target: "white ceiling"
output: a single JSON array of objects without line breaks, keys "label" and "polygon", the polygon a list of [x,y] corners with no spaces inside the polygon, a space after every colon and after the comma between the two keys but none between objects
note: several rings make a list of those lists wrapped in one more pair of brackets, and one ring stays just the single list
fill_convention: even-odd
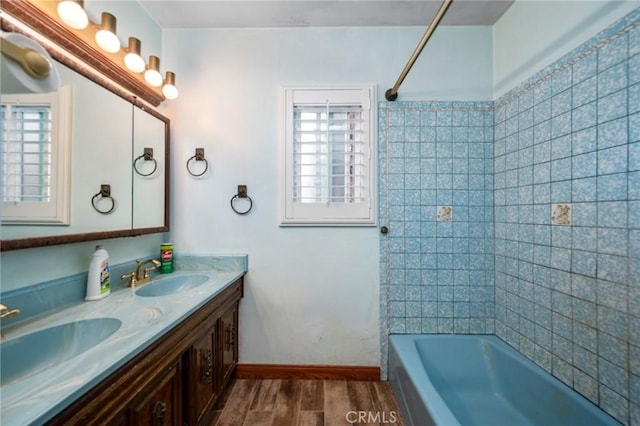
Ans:
[{"label": "white ceiling", "polygon": [[[162,28],[244,28],[267,27],[349,27],[372,26],[428,26],[441,4],[441,0],[283,0],[138,0]],[[441,22],[442,25],[493,25],[515,0],[454,0]]]}]

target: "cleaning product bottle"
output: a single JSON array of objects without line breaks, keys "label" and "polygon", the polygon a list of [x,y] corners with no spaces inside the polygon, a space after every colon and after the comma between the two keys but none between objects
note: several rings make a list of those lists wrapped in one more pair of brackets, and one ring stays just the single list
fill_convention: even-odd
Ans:
[{"label": "cleaning product bottle", "polygon": [[173,250],[174,246],[173,243],[162,243],[160,247],[161,261],[160,272],[161,274],[172,273],[174,269],[173,260]]},{"label": "cleaning product bottle", "polygon": [[97,245],[93,253],[88,273],[86,296],[85,300],[98,300],[110,295],[110,281],[109,258],[108,252],[102,246]]}]

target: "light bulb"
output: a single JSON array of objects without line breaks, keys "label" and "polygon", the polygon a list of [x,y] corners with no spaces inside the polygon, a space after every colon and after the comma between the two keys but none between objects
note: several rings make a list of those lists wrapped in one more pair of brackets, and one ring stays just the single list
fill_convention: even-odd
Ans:
[{"label": "light bulb", "polygon": [[59,3],[57,7],[57,11],[60,18],[69,26],[75,29],[85,29],[88,25],[88,17],[82,6],[82,1],[64,0]]},{"label": "light bulb", "polygon": [[132,37],[129,38],[128,52],[124,58],[124,62],[128,69],[135,73],[142,73],[145,69],[145,63],[140,55],[141,49],[141,43],[139,39]]},{"label": "light bulb", "polygon": [[162,76],[159,71],[159,58],[153,55],[149,57],[149,64],[147,69],[145,72],[144,76],[147,83],[154,87],[158,87],[162,85],[163,81]]},{"label": "light bulb", "polygon": [[95,38],[98,45],[107,52],[111,53],[115,53],[119,51],[121,47],[120,42],[115,33],[116,31],[116,17],[106,12],[102,12],[102,21],[100,26],[100,30],[96,33]]},{"label": "light bulb", "polygon": [[165,83],[162,89],[163,94],[166,99],[171,100],[178,98],[178,90],[175,86],[175,73],[167,71],[169,72],[166,72]]}]

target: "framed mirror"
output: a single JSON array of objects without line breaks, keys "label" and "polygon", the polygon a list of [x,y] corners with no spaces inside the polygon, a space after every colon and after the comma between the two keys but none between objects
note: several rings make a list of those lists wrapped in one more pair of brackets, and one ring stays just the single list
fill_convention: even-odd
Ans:
[{"label": "framed mirror", "polygon": [[[146,93],[144,87],[132,94],[130,76],[121,76],[113,70],[106,72],[104,63],[99,70],[85,59],[93,52],[80,52],[84,45],[62,28],[47,22],[49,18],[22,1],[8,2],[2,1],[2,8],[27,26],[27,31],[6,19],[2,20],[2,31],[18,32],[32,38],[37,33],[39,41],[55,60],[61,79],[61,88],[56,95],[67,102],[61,109],[69,114],[52,114],[51,129],[62,129],[66,121],[67,130],[58,133],[68,146],[68,152],[60,156],[59,167],[51,176],[67,177],[67,181],[62,180],[61,189],[50,191],[60,200],[67,210],[60,218],[42,222],[25,220],[18,211],[10,220],[3,219],[0,234],[2,251],[163,232],[169,231],[169,175],[170,121],[152,107],[160,102],[154,93]],[[0,85],[0,104],[18,104],[23,108],[31,103],[24,94],[4,94]],[[3,200],[3,205],[12,204],[28,212],[34,210],[31,204],[18,198]],[[64,188],[68,189],[67,198],[61,196]],[[7,173],[7,167],[3,166],[3,173]]]}]

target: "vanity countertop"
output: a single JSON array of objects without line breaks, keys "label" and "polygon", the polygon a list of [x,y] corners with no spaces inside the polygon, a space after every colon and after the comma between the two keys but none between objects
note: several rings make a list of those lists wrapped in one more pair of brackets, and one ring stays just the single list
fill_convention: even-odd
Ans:
[{"label": "vanity countertop", "polygon": [[137,297],[131,288],[124,287],[112,292],[110,296],[102,300],[82,303],[8,331],[4,337],[4,342],[32,332],[77,320],[106,317],[118,319],[123,323],[116,332],[103,342],[81,354],[30,376],[0,387],[0,424],[13,425],[41,424],[47,421],[173,328],[233,283],[247,272],[247,255],[232,256],[191,256],[179,257],[175,263],[175,271],[171,274],[155,276],[155,281],[167,277],[196,273],[210,277],[207,282],[193,289],[159,297]]}]

